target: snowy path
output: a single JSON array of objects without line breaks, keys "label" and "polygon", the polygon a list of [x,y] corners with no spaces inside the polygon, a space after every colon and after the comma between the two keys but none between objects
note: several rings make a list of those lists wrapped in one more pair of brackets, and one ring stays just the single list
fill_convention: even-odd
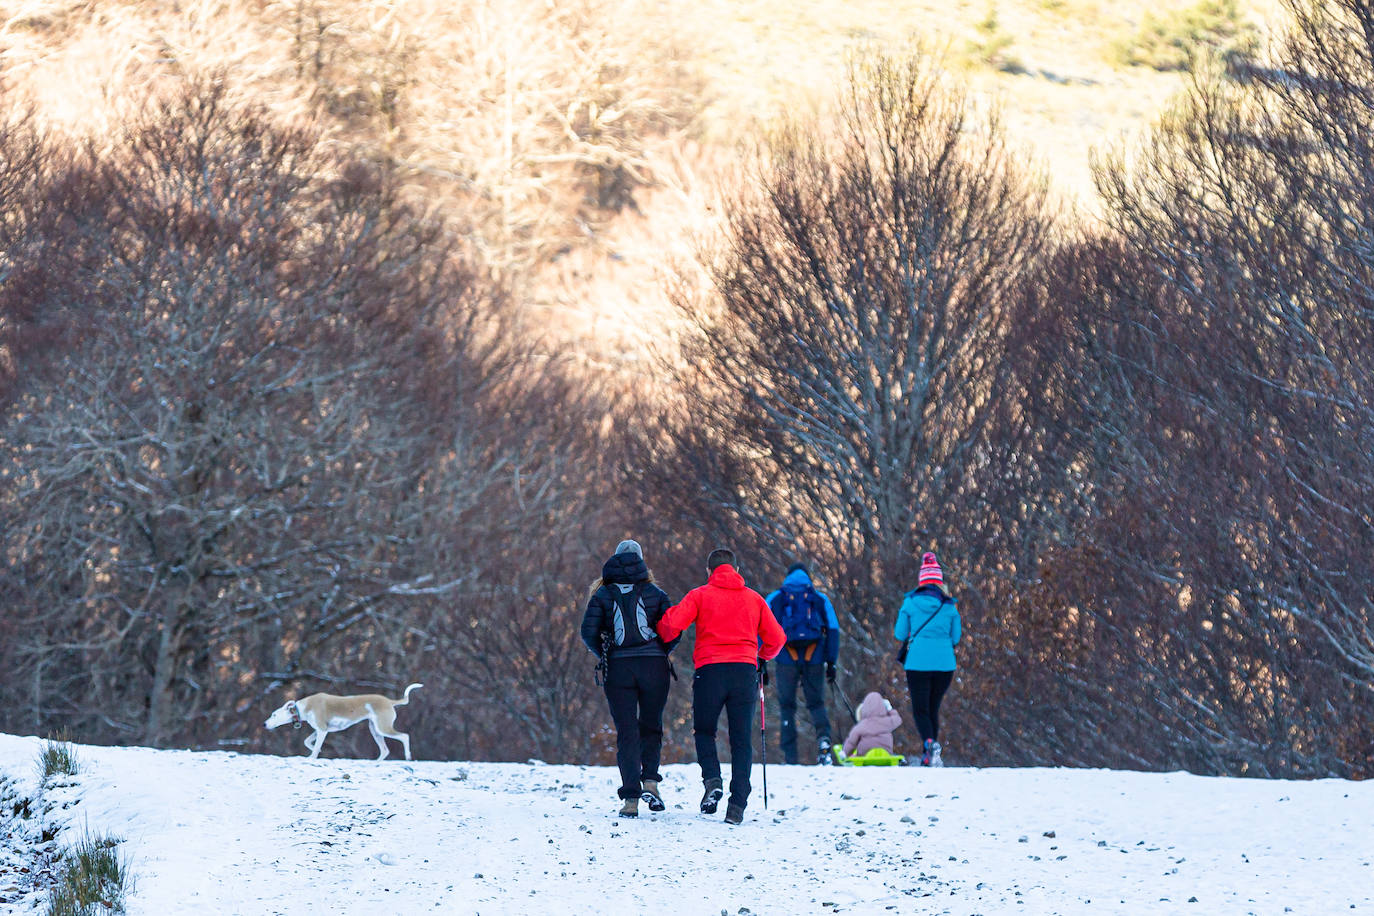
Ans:
[{"label": "snowy path", "polygon": [[[332,760],[80,747],[82,802],[67,812],[75,827],[123,835],[138,884],[129,905],[133,914],[516,913],[824,913],[1285,913],[1374,912],[1374,783],[1261,781],[1084,770],[845,769],[769,766],[770,811],[763,811],[758,779],[745,825],[733,829],[695,812],[700,786],[695,767],[671,766],[664,773],[668,812],[629,821],[615,819],[614,771],[606,767]],[[0,773],[31,777],[40,744],[34,739],[0,736]]]}]

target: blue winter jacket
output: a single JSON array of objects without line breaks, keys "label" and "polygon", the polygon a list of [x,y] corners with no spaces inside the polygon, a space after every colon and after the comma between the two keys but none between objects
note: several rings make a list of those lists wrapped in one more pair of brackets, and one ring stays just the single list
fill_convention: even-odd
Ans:
[{"label": "blue winter jacket", "polygon": [[[898,614],[894,629],[894,638],[903,642],[920,628],[920,632],[911,641],[904,667],[912,671],[953,671],[957,667],[954,650],[961,637],[961,621],[954,599],[946,597],[937,587],[928,585],[907,593]],[[928,617],[931,621],[921,628]]]},{"label": "blue winter jacket", "polygon": [[[832,603],[825,594],[817,590],[816,594],[822,599],[825,609],[827,630],[819,651],[812,658],[812,663],[824,661],[833,664],[838,661],[839,631],[837,616]],[[770,606],[783,590],[800,591],[812,586],[812,581],[805,569],[795,569],[784,578],[781,589],[772,592],[765,598]],[[793,660],[788,649],[784,649],[776,658],[777,663],[783,665],[796,665],[798,660]]]}]

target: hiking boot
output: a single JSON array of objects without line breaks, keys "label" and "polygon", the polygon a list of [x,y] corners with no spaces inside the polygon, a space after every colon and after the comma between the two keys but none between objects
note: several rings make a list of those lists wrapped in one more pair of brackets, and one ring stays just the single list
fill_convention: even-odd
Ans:
[{"label": "hiking boot", "polygon": [[630,818],[636,818],[638,815],[638,808],[639,798],[629,798],[624,800],[622,807],[619,812],[619,817]]},{"label": "hiking boot", "polygon": [[743,821],[745,807],[732,803],[727,806],[727,811],[724,818],[725,823],[733,825],[740,825]]},{"label": "hiking boot", "polygon": [[819,748],[817,761],[819,765],[825,766],[834,764],[834,760],[831,751],[831,743],[828,737],[821,737],[818,743]]},{"label": "hiking boot", "polygon": [[941,746],[939,742],[931,741],[931,756],[929,765],[932,767],[943,767],[943,762],[941,756]]},{"label": "hiking boot", "polygon": [[650,812],[660,812],[665,810],[665,804],[658,790],[658,782],[653,780],[646,780],[642,782],[642,792],[640,797],[648,806]]},{"label": "hiking boot", "polygon": [[920,760],[920,766],[926,767],[930,767],[934,751],[934,741],[931,739],[925,739],[923,746],[923,751]]},{"label": "hiking boot", "polygon": [[705,791],[700,804],[700,810],[707,814],[714,814],[717,810],[719,801],[723,795],[723,780],[719,777],[704,780]]}]

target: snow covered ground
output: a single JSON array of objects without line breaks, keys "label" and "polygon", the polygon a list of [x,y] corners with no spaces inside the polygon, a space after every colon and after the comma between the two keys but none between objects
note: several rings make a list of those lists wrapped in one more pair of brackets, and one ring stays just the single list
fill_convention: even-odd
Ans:
[{"label": "snow covered ground", "polygon": [[[667,813],[617,820],[614,769],[602,767],[285,758],[124,748],[77,747],[83,771],[63,797],[78,802],[55,812],[73,838],[83,831],[119,834],[137,882],[128,904],[131,914],[538,913],[865,913],[1035,914],[1056,913],[1374,913],[1374,783],[1259,781],[1125,772],[1046,769],[768,767],[769,809],[764,811],[758,770],[745,825],[733,828],[696,812],[701,786],[695,766],[669,766],[664,774]],[[0,735],[0,774],[34,788],[39,740]],[[33,895],[0,908],[0,912],[31,912]]]}]

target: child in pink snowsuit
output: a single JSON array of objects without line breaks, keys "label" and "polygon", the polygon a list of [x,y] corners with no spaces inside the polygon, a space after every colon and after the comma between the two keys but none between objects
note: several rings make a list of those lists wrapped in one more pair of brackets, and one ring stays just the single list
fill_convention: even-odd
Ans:
[{"label": "child in pink snowsuit", "polygon": [[892,733],[902,722],[900,716],[878,692],[870,692],[865,697],[858,710],[858,722],[850,731],[844,742],[843,749],[846,756],[864,755],[870,749],[881,748],[889,752],[893,751]]}]

